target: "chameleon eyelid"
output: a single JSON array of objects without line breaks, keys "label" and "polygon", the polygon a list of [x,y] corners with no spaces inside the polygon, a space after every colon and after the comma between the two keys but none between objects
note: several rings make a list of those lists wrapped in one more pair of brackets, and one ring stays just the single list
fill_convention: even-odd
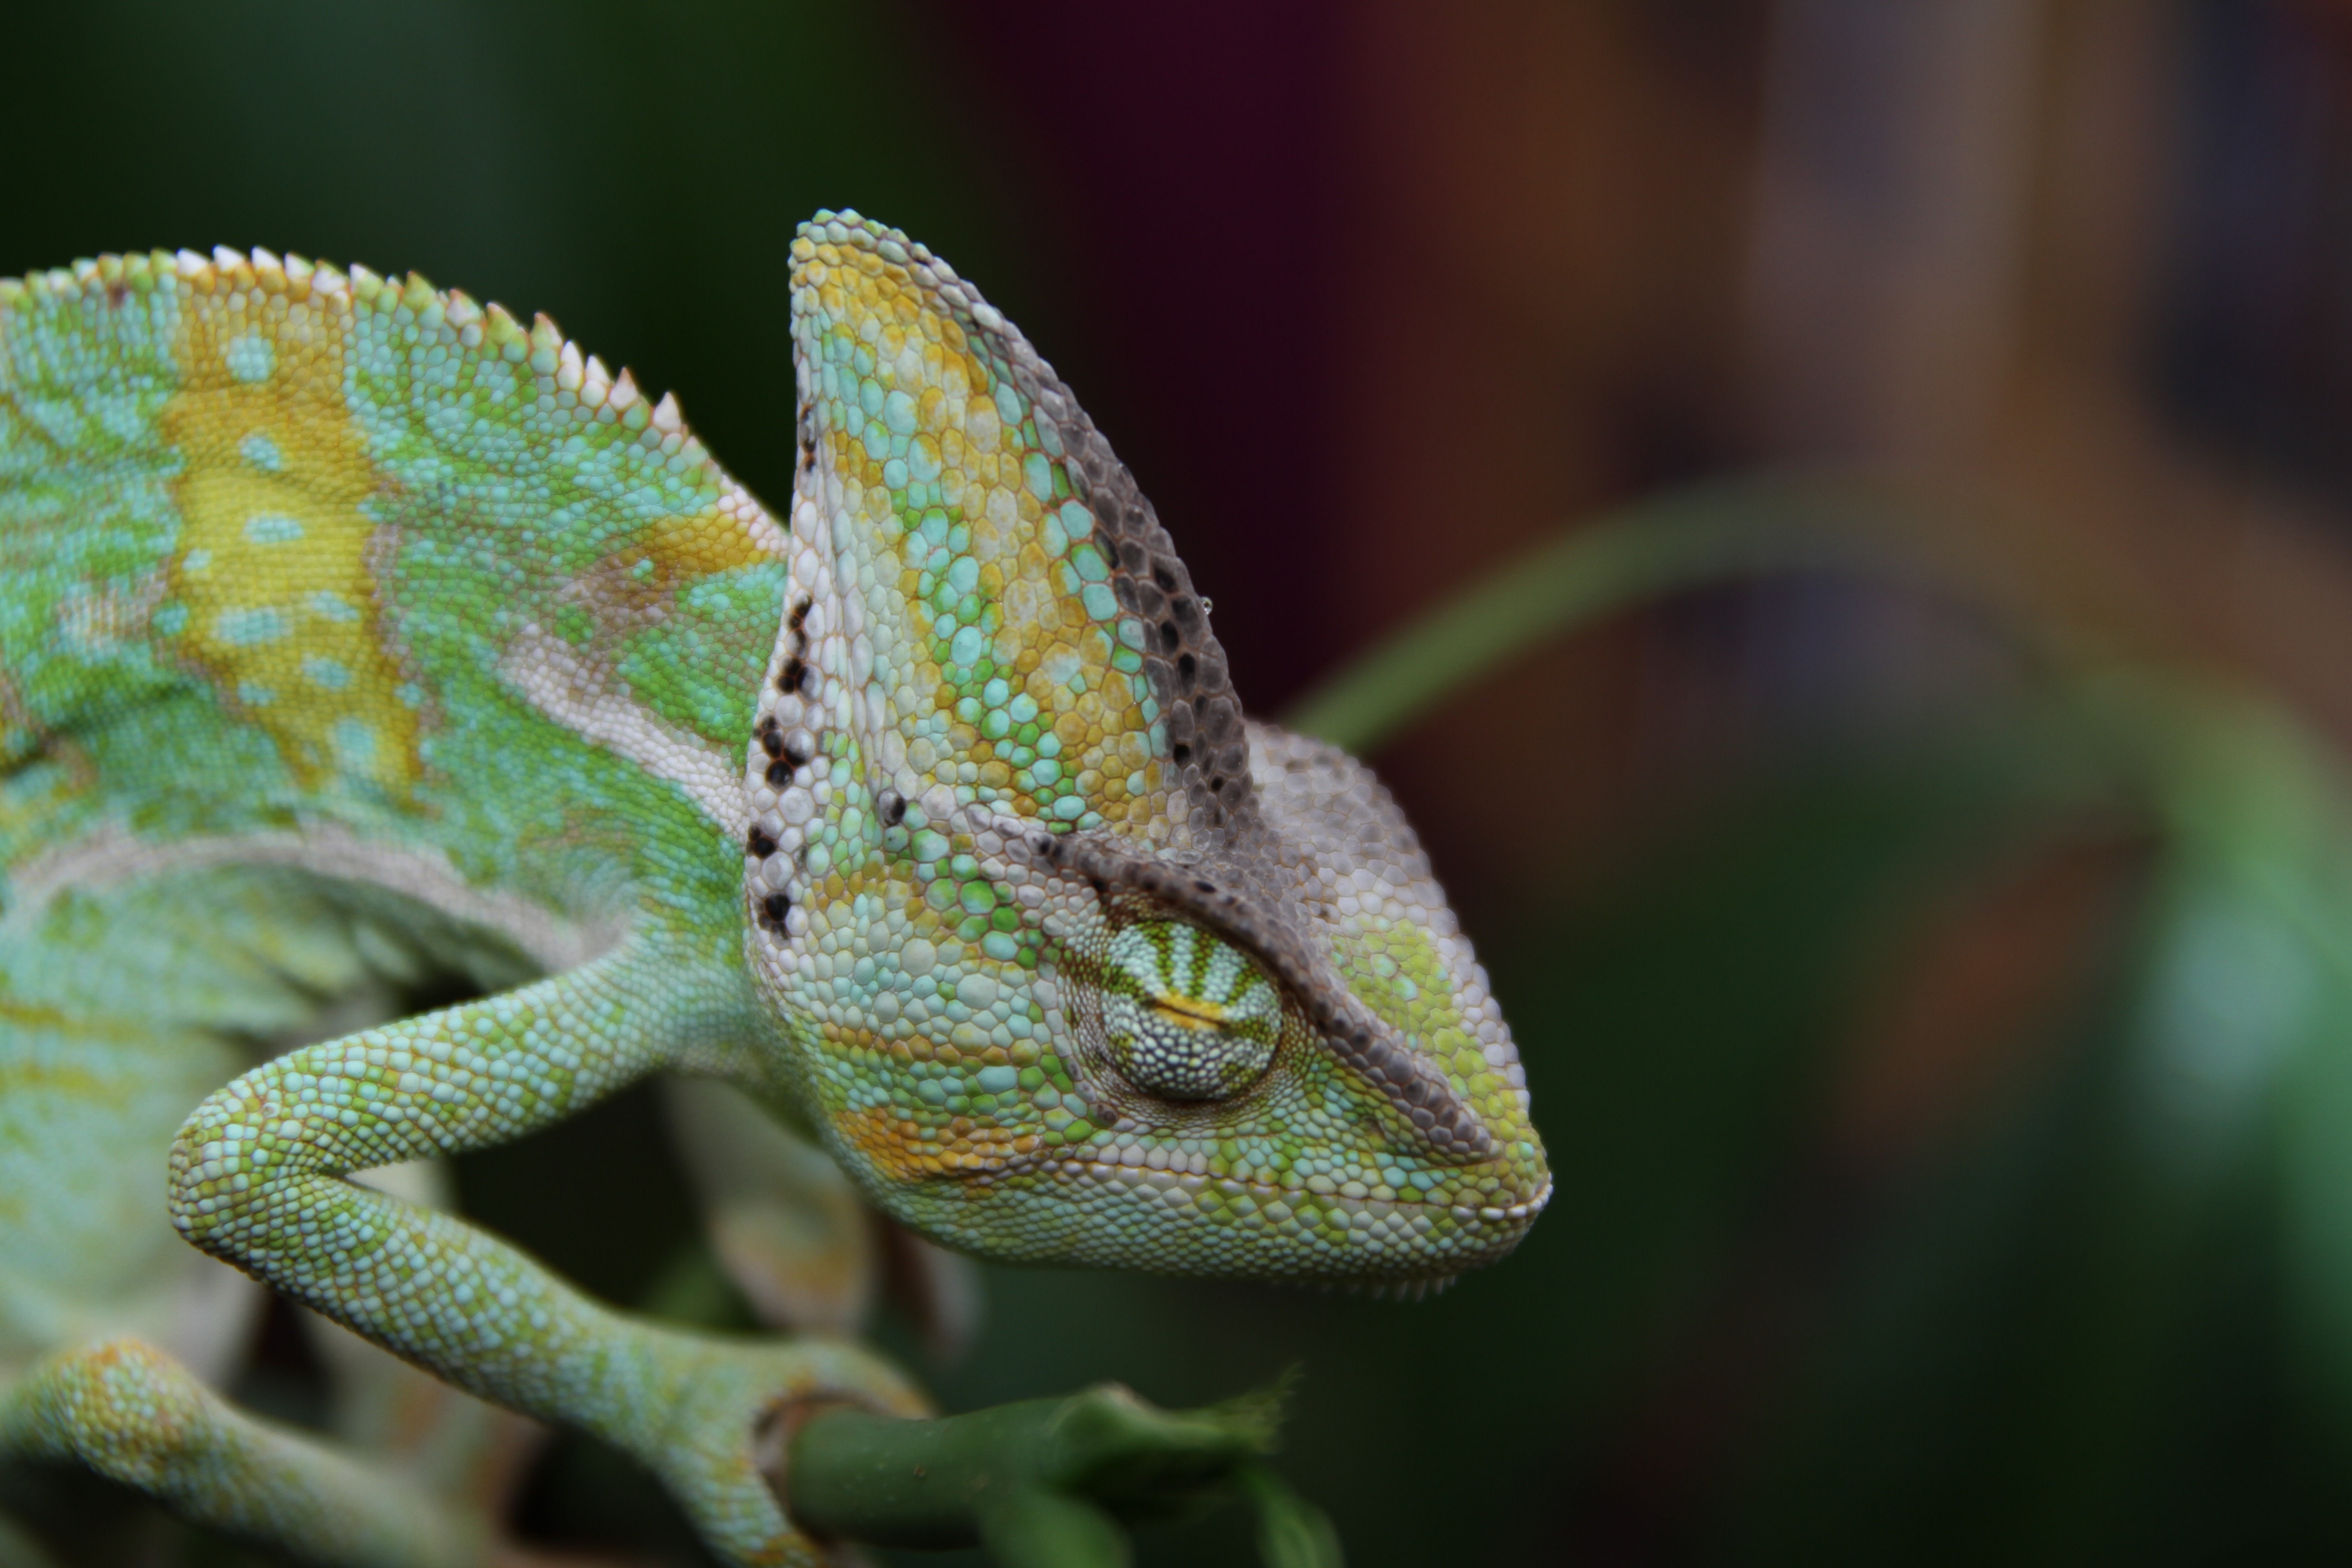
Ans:
[{"label": "chameleon eyelid", "polygon": [[1192,997],[1171,994],[1153,994],[1149,1000],[1150,1006],[1178,1022],[1197,1028],[1217,1028],[1226,1022],[1224,1008]]}]

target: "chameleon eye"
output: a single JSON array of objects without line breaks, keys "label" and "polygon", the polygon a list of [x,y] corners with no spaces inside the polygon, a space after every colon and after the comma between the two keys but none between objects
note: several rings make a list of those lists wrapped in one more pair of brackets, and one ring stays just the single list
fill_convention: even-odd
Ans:
[{"label": "chameleon eye", "polygon": [[1134,1089],[1167,1100],[1193,1101],[1223,1100],[1255,1083],[1272,1061],[1284,1013],[1279,990],[1258,964],[1242,952],[1200,929],[1180,921],[1141,921],[1121,929],[1108,945],[1102,986],[1102,1016],[1106,1044],[1119,1072]]}]

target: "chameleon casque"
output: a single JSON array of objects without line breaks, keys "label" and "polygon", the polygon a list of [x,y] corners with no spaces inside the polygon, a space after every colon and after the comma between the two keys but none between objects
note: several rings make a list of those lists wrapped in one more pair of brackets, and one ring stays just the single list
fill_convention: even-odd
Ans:
[{"label": "chameleon casque", "polygon": [[[712,1550],[736,1563],[819,1562],[755,1468],[752,1430],[782,1401],[824,1396],[918,1413],[908,1380],[843,1338],[720,1339],[619,1314],[376,1171],[515,1139],[656,1071],[721,1081],[759,1105],[774,1148],[709,1176],[711,1205],[841,1197],[789,1142],[819,1143],[864,1199],[929,1239],[983,1258],[1412,1289],[1502,1256],[1544,1205],[1550,1184],[1509,1035],[1407,824],[1368,772],[1331,748],[1243,718],[1202,599],[1150,508],[1078,405],[1017,331],[920,245],[845,212],[804,224],[790,255],[798,461],[789,511],[775,518],[714,463],[678,417],[560,336],[457,293],[259,252],[112,257],[0,287],[0,1456],[85,1463],[196,1520],[327,1562],[438,1563],[488,1551],[458,1509],[401,1493],[416,1468],[253,1418],[211,1392],[249,1324],[249,1287],[185,1240],[490,1405],[599,1433],[660,1473]],[[467,974],[482,998],[388,1022],[380,983],[435,968]],[[792,1296],[772,1248],[719,1247],[755,1300]]]}]

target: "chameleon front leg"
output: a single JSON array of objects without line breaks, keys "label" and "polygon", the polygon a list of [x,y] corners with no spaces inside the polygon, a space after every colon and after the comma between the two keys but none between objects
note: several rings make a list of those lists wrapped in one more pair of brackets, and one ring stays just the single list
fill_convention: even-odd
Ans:
[{"label": "chameleon front leg", "polygon": [[715,1059],[739,1047],[746,1016],[708,1000],[729,993],[690,962],[646,944],[510,994],[305,1047],[257,1068],[205,1100],[182,1130],[171,1156],[171,1212],[183,1235],[381,1344],[494,1404],[603,1436],[660,1474],[715,1552],[742,1564],[816,1563],[818,1550],[786,1520],[753,1458],[754,1431],[764,1415],[790,1400],[824,1398],[912,1415],[921,1403],[904,1379],[877,1359],[848,1344],[728,1342],[669,1330],[601,1308],[520,1253],[458,1219],[404,1204],[342,1179],[352,1172],[502,1142],[557,1121],[657,1068]]}]

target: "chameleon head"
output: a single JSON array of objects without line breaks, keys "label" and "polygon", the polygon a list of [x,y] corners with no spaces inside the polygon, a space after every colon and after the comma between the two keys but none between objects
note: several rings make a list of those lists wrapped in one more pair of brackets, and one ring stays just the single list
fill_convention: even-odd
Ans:
[{"label": "chameleon head", "polygon": [[1508,1252],[1549,1196],[1549,1179],[1509,1035],[1403,816],[1367,771],[1332,748],[1243,720],[1202,601],[1155,516],[1084,413],[1018,332],[944,265],[902,236],[844,213],[804,225],[793,253],[800,459],[791,514],[791,589],[750,750],[746,900],[752,967],[782,1024],[783,1069],[842,1162],[882,1208],[947,1245],[997,1258],[1407,1285],[1443,1278]]}]

